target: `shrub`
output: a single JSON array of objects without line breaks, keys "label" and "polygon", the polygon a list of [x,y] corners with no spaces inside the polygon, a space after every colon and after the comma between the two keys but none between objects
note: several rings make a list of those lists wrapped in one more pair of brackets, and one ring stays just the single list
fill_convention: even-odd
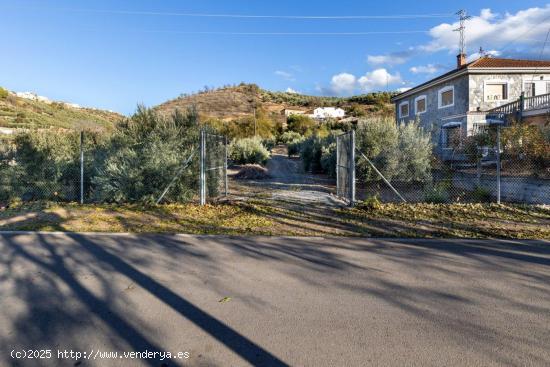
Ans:
[{"label": "shrub", "polygon": [[233,161],[238,164],[265,164],[269,157],[269,152],[262,143],[261,138],[246,138],[233,141],[230,146],[230,156]]},{"label": "shrub", "polygon": [[283,144],[289,144],[295,141],[300,141],[304,139],[303,135],[297,132],[293,131],[285,131],[279,138],[279,142]]},{"label": "shrub", "polygon": [[[169,117],[162,117],[152,110],[140,106],[136,113],[131,117],[120,122],[105,151],[96,154],[99,160],[97,173],[92,180],[94,198],[98,201],[117,202],[141,202],[150,203],[155,202],[163,190],[172,180],[181,167],[183,161],[187,159],[196,145],[199,130],[196,111],[190,109],[186,114],[177,112]],[[198,167],[198,160],[194,159],[183,174],[176,180],[168,193],[165,197],[165,201],[185,201],[192,197],[198,188],[196,174]]]},{"label": "shrub", "polygon": [[425,195],[425,201],[429,203],[446,203],[450,201],[450,197],[447,185],[443,184],[438,184],[435,186],[431,187],[426,190]]},{"label": "shrub", "polygon": [[8,97],[9,94],[7,90],[1,87],[0,88],[0,99],[4,99]]},{"label": "shrub", "polygon": [[[389,119],[366,119],[359,122],[356,132],[356,145],[359,150],[368,157],[382,174],[389,180],[396,176],[398,171],[398,156],[397,152],[399,144],[399,133],[396,125],[394,121]],[[367,180],[372,180],[376,181],[381,179],[367,162],[363,159],[358,159],[357,170],[358,176],[364,177]]]},{"label": "shrub", "polygon": [[425,132],[417,123],[400,124],[398,131],[398,148],[397,152],[398,158],[398,168],[397,175],[400,181],[405,182],[425,182],[431,178],[431,168],[432,148],[430,134]]},{"label": "shrub", "polygon": [[[431,171],[432,146],[430,140],[430,136],[416,122],[411,122],[397,126],[393,120],[387,119],[369,119],[360,121],[356,131],[356,145],[361,152],[366,155],[382,174],[389,180],[397,180],[405,182],[417,181],[422,182],[429,180]],[[362,176],[367,180],[381,180],[381,178],[364,159],[359,159],[357,166],[358,174]]]},{"label": "shrub", "polygon": [[331,177],[336,177],[336,142],[332,142],[327,146],[323,146],[321,152],[321,162],[322,171],[326,173]]},{"label": "shrub", "polygon": [[275,138],[269,138],[268,139],[264,139],[262,140],[262,144],[270,153],[275,146],[276,144],[276,142]]},{"label": "shrub", "polygon": [[303,140],[298,140],[292,142],[287,145],[287,149],[288,157],[292,157],[291,156],[300,154],[300,151]]},{"label": "shrub", "polygon": [[1,196],[5,199],[21,198],[26,201],[44,199],[52,199],[70,201],[76,200],[79,195],[80,174],[79,169],[79,134],[75,132],[45,131],[31,131],[17,134],[12,142],[11,149],[2,153],[3,157],[0,161],[0,180],[3,187]]},{"label": "shrub", "polygon": [[287,126],[288,130],[296,132],[302,135],[307,135],[311,133],[317,125],[315,121],[309,117],[304,115],[290,115],[287,119]]},{"label": "shrub", "polygon": [[381,208],[382,204],[380,200],[377,195],[367,197],[364,201],[357,203],[357,207],[364,210],[376,210]]},{"label": "shrub", "polygon": [[[324,137],[320,134],[316,133],[303,141],[300,145],[300,155],[302,159],[305,171],[319,172],[323,172],[322,158],[323,154],[323,147],[329,147],[333,143],[335,148],[335,136],[332,134]],[[329,152],[328,148],[325,151],[325,162],[328,166],[330,159],[326,158]]]},{"label": "shrub", "polygon": [[490,202],[492,201],[492,197],[491,192],[487,189],[482,187],[478,187],[471,193],[472,199],[473,201],[478,202]]},{"label": "shrub", "polygon": [[[550,126],[545,126],[541,127],[537,126],[518,123],[514,123],[508,128],[502,130],[502,145],[505,149],[504,159],[513,159],[524,162],[543,172],[547,171],[550,167]],[[516,165],[522,165],[519,161]]]}]

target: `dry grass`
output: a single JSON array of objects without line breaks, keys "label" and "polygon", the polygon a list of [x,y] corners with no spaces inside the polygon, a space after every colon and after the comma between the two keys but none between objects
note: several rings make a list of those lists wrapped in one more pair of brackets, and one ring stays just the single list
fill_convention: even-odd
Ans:
[{"label": "dry grass", "polygon": [[202,207],[195,204],[178,204],[154,206],[130,205],[87,205],[48,203],[23,204],[0,211],[0,230],[28,230],[93,232],[176,233],[247,235],[361,236],[382,237],[456,237],[479,238],[527,238],[550,239],[550,209],[539,206],[482,204],[379,204],[374,207],[338,208],[315,208],[295,203],[256,198],[247,200],[212,204]]}]

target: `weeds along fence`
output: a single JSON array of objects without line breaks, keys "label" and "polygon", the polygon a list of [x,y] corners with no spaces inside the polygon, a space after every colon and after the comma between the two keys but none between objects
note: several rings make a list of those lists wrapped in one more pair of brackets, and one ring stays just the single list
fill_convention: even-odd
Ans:
[{"label": "weeds along fence", "polygon": [[[543,158],[548,156],[550,149],[547,141],[530,137],[518,137],[517,127],[486,126],[477,130],[472,136],[453,147],[433,150],[429,155],[429,164],[421,157],[416,156],[417,163],[411,162],[417,151],[411,147],[406,154],[393,161],[389,158],[375,157],[373,164],[380,167],[381,174],[373,173],[359,145],[357,153],[357,168],[356,195],[358,200],[367,200],[375,197],[383,202],[428,202],[439,203],[462,202],[507,202],[537,204],[550,204],[550,160]],[[412,164],[405,164],[406,159]]]},{"label": "weeds along fence", "polygon": [[227,146],[225,138],[206,129],[202,130],[185,119],[181,121],[147,121],[154,118],[145,113],[140,117],[143,125],[128,123],[112,135],[94,132],[48,131],[32,131],[1,139],[0,154],[0,205],[14,200],[29,201],[45,200],[50,201],[92,203],[180,203],[194,201],[205,203],[209,200],[227,193]]}]

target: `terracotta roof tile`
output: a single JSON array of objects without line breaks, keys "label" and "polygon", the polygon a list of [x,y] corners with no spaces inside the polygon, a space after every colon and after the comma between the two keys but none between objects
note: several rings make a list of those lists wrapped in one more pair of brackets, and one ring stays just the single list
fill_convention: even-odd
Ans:
[{"label": "terracotta roof tile", "polygon": [[415,93],[418,89],[458,72],[464,69],[492,68],[535,68],[550,67],[550,60],[532,60],[510,59],[487,57],[483,57],[465,64],[459,68],[454,69],[450,71],[414,87],[409,90],[399,94],[391,98],[392,103],[393,102],[401,99],[402,95]]},{"label": "terracotta roof tile", "polygon": [[530,60],[508,59],[500,58],[482,57],[466,65],[471,68],[513,68],[519,67],[518,68],[524,67],[528,68],[545,67],[550,67],[550,60]]}]

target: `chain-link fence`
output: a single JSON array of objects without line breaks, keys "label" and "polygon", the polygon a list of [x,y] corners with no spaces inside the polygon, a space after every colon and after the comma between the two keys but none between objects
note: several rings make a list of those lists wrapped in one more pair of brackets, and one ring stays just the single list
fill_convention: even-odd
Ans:
[{"label": "chain-link fence", "polygon": [[[547,142],[540,140],[534,141],[529,137],[522,139],[518,134],[518,127],[482,124],[475,126],[470,137],[458,141],[454,147],[436,149],[430,157],[429,172],[421,179],[410,179],[405,175],[385,180],[383,175],[365,174],[361,167],[370,164],[359,150],[357,161],[358,169],[357,196],[360,201],[373,196],[384,202],[431,202],[438,203],[461,202],[507,202],[537,204],[550,204],[550,161],[538,158],[550,149]],[[537,127],[520,126],[519,129],[533,129]],[[526,135],[524,130],[520,135]]]},{"label": "chain-link fence", "polygon": [[[127,203],[138,202],[147,203],[199,201],[203,191],[205,201],[227,193],[227,146],[225,137],[183,124],[179,126],[172,123],[158,127],[153,126],[149,131],[142,126],[121,127],[121,131],[108,135],[96,132],[78,132],[62,130],[29,131],[0,138],[0,206],[14,200],[29,201],[45,200],[50,201],[92,203]],[[205,136],[202,146],[200,136]],[[200,155],[203,146],[205,155]]]},{"label": "chain-link fence", "polygon": [[214,199],[220,196],[228,194],[228,179],[227,172],[228,146],[226,137],[204,129],[201,132],[201,186],[201,203],[204,204],[207,199]]},{"label": "chain-link fence", "polygon": [[350,131],[337,136],[336,139],[336,170],[337,192],[337,196],[343,199],[352,205],[355,199],[355,149],[355,138],[354,131]]},{"label": "chain-link fence", "polygon": [[79,201],[81,194],[80,134],[58,131],[46,134],[23,134],[15,136],[2,136],[0,144],[0,203],[15,199],[26,201],[42,200],[59,201]]}]

